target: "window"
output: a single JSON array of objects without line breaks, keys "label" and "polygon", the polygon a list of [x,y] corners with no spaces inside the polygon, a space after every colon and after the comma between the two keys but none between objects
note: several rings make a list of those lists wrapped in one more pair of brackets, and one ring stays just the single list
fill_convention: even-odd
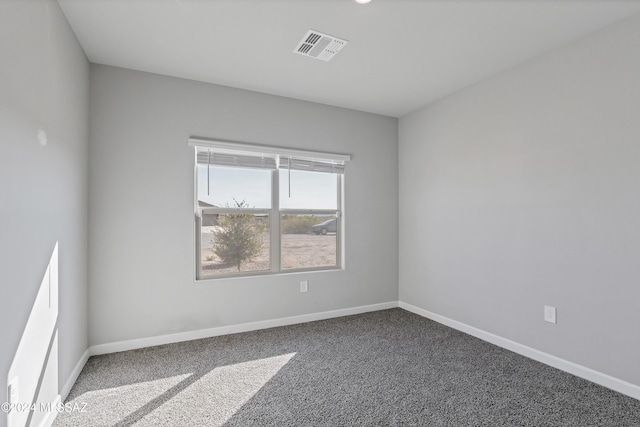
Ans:
[{"label": "window", "polygon": [[297,271],[332,269],[341,268],[342,190],[345,162],[351,158],[347,155],[311,152],[245,144],[213,141],[191,138],[190,143],[196,150],[195,178],[196,184],[196,238],[197,279]]}]

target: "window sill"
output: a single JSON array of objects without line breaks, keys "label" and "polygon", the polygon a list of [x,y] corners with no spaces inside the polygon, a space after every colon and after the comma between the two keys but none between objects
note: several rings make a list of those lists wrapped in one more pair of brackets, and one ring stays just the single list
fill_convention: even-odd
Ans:
[{"label": "window sill", "polygon": [[327,267],[325,268],[303,269],[289,269],[285,271],[271,272],[252,272],[232,274],[226,274],[213,277],[213,276],[202,277],[194,279],[194,283],[199,284],[207,282],[213,282],[221,280],[238,279],[253,279],[263,277],[290,276],[288,275],[303,274],[307,275],[310,274],[346,271],[344,267]]}]

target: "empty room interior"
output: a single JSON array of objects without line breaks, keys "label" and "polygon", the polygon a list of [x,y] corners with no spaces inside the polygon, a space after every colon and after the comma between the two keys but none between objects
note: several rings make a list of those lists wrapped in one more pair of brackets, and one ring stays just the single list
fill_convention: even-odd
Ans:
[{"label": "empty room interior", "polygon": [[1,0],[0,5],[0,313],[3,326],[0,335],[0,426],[250,426],[254,425],[629,426],[640,424],[640,2],[611,0],[324,0]]}]

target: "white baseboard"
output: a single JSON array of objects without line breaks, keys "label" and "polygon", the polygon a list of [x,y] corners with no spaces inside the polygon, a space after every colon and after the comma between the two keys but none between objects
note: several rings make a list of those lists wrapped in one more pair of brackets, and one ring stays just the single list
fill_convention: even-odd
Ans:
[{"label": "white baseboard", "polygon": [[[54,411],[47,412],[45,416],[42,420],[39,425],[39,427],[51,427],[58,413],[58,412],[54,410]],[[57,395],[56,399],[52,402],[52,406],[55,407],[62,402],[61,396]]]},{"label": "white baseboard", "polygon": [[421,316],[435,321],[444,325],[468,334],[493,344],[529,358],[603,386],[631,397],[640,400],[640,386],[636,385],[552,355],[468,325],[446,317],[400,301],[397,305],[401,308]]},{"label": "white baseboard", "polygon": [[245,332],[309,322],[387,309],[399,307],[397,301],[355,307],[288,317],[231,325],[165,335],[135,339],[90,346],[89,352],[91,356],[111,353],[192,340]]},{"label": "white baseboard", "polygon": [[77,363],[63,387],[60,391],[61,402],[64,402],[76,381],[87,361],[90,356],[90,352],[88,348],[82,355],[80,359]]}]

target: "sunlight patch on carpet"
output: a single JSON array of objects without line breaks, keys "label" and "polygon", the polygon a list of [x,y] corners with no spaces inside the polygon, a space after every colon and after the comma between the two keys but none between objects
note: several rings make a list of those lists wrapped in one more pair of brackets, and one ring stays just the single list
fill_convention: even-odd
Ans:
[{"label": "sunlight patch on carpet", "polygon": [[188,424],[191,419],[207,420],[207,425],[214,426],[222,425],[226,422],[266,384],[297,354],[290,353],[272,357],[254,360],[231,365],[217,367],[205,374],[161,406],[145,415],[135,426],[150,426],[160,424],[169,417],[175,422]]},{"label": "sunlight patch on carpet", "polygon": [[143,407],[149,402],[162,396],[169,390],[191,376],[191,373],[158,379],[157,380],[140,382],[120,386],[90,391],[77,398],[72,402],[86,403],[87,413],[79,414],[73,414],[81,418],[88,417],[86,422],[92,425],[113,426],[122,420],[122,414],[132,413]]}]

